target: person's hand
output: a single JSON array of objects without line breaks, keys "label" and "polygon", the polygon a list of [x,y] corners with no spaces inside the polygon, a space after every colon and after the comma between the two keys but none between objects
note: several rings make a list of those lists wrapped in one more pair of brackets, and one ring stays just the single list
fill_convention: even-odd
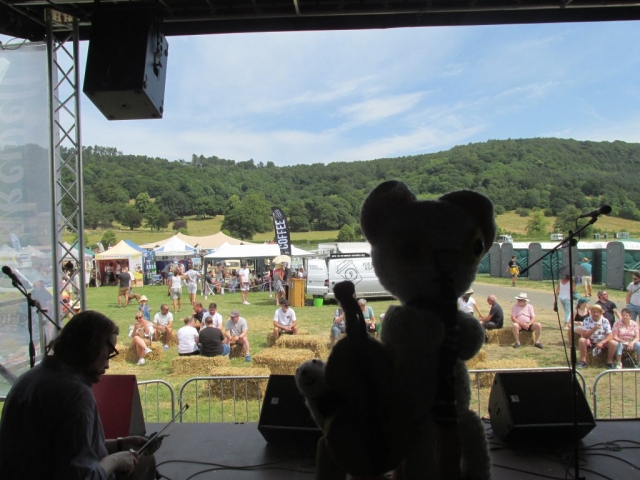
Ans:
[{"label": "person's hand", "polygon": [[112,454],[111,457],[115,460],[116,464],[115,471],[119,473],[130,474],[134,470],[137,465],[138,461],[138,453],[130,451],[126,450],[128,451],[123,451]]},{"label": "person's hand", "polygon": [[126,450],[132,449],[137,450],[141,448],[147,441],[146,437],[137,435],[135,436],[129,436],[123,438],[123,448]]}]

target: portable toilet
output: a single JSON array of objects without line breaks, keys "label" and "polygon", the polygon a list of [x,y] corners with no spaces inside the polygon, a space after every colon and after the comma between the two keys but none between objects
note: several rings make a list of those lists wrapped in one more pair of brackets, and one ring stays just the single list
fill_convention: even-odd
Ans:
[{"label": "portable toilet", "polygon": [[489,251],[490,272],[489,272],[492,277],[502,277],[501,256],[501,243],[493,243]]},{"label": "portable toilet", "polygon": [[532,267],[527,271],[529,279],[538,281],[551,279],[554,272],[556,278],[562,264],[563,252],[561,248],[554,253],[545,257],[541,262],[534,263],[556,247],[558,243],[550,242],[532,242],[529,246],[529,254],[528,263]]},{"label": "portable toilet", "polygon": [[615,241],[608,242],[606,250],[606,287],[625,290],[625,270],[636,270],[640,268],[640,242],[634,241]]},{"label": "portable toilet", "polygon": [[583,259],[587,258],[592,267],[591,275],[593,284],[598,284],[603,283],[603,273],[606,269],[605,261],[606,259],[606,248],[607,244],[604,242],[578,242],[577,249],[578,247],[578,259],[577,263],[583,263]]}]

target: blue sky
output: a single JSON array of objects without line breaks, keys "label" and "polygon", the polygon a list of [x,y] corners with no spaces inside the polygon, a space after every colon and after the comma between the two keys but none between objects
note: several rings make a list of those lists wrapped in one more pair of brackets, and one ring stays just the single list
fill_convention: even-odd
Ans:
[{"label": "blue sky", "polygon": [[[190,160],[193,154],[284,165],[307,163],[362,160],[435,152],[466,143],[508,138],[559,137],[583,140],[640,142],[640,58],[637,54],[640,32],[637,22],[608,23],[395,29],[358,31],[246,34],[170,38],[164,119],[158,120],[108,122],[86,97],[82,98],[83,144],[115,147],[126,153]],[[83,64],[87,45],[83,43]]]}]

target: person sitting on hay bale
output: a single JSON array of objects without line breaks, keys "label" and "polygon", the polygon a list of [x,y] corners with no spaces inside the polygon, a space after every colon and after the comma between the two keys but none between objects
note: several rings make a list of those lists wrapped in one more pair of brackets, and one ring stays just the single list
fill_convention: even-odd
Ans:
[{"label": "person sitting on hay bale", "polygon": [[332,329],[331,327],[332,346],[336,344],[340,335],[345,333],[346,329],[345,316],[344,312],[341,307],[338,307],[334,313],[333,322]]},{"label": "person sitting on hay bale", "polygon": [[251,361],[249,341],[247,336],[248,332],[248,325],[245,319],[241,317],[238,310],[234,310],[230,313],[230,317],[226,324],[226,330],[225,335],[230,346],[233,346],[237,344],[242,346],[244,355],[247,362]]},{"label": "person sitting on hay bale", "polygon": [[178,345],[178,354],[182,356],[200,355],[198,345],[199,339],[199,335],[198,331],[195,327],[195,319],[192,317],[187,317],[183,320],[185,325],[179,329],[177,333]]},{"label": "person sitting on hay bale", "polygon": [[512,330],[515,341],[513,348],[520,348],[520,340],[519,335],[520,331],[530,331],[534,336],[534,346],[541,349],[543,348],[542,344],[539,341],[541,333],[542,327],[540,323],[535,321],[535,312],[533,307],[530,303],[526,293],[521,293],[515,297],[517,300],[517,304],[512,307],[511,318],[513,323]]},{"label": "person sitting on hay bale", "polygon": [[208,305],[208,311],[203,314],[202,318],[203,324],[209,316],[211,319],[212,317],[213,327],[220,329],[222,331],[224,330],[223,319],[221,314],[217,310],[217,304],[213,302]]},{"label": "person sitting on hay bale", "polygon": [[135,319],[136,323],[129,328],[129,337],[132,338],[132,345],[136,350],[138,360],[137,365],[145,365],[145,356],[152,351],[150,347],[154,329],[150,323],[144,319],[142,312],[138,311],[135,315]]},{"label": "person sitting on hay bale", "polygon": [[631,355],[634,351],[639,359],[640,357],[640,334],[638,325],[635,321],[631,319],[632,315],[631,309],[623,308],[621,312],[622,319],[617,321],[612,328],[613,339],[618,343],[616,353],[616,366],[622,366],[622,357],[623,351],[627,352],[627,358],[631,360],[629,363],[637,368]]},{"label": "person sitting on hay bale", "polygon": [[612,360],[617,349],[617,343],[613,338],[613,333],[608,320],[603,316],[604,310],[600,305],[595,304],[590,307],[590,316],[584,319],[583,327],[581,337],[579,340],[580,360],[576,368],[583,368],[587,366],[587,352],[591,348],[594,358],[601,352],[603,348],[607,350],[607,367],[611,369],[616,368]]},{"label": "person sitting on hay bale", "polygon": [[160,312],[156,313],[153,320],[154,326],[154,334],[153,339],[157,341],[164,335],[164,350],[168,350],[170,341],[172,337],[173,315],[169,310],[168,304],[162,304]]},{"label": "person sitting on hay bale", "polygon": [[485,343],[488,343],[488,337],[486,331],[494,329],[503,329],[504,315],[502,307],[497,303],[497,296],[492,294],[487,297],[487,302],[490,306],[490,313],[486,316],[480,316],[479,320],[482,326],[485,331]]},{"label": "person sitting on hay bale", "polygon": [[279,303],[281,307],[275,311],[273,320],[274,328],[274,341],[277,341],[281,334],[287,334],[296,335],[298,334],[297,321],[295,311],[289,307],[289,303],[286,298],[282,298]]},{"label": "person sitting on hay bale", "polygon": [[205,318],[204,327],[200,329],[199,335],[200,355],[207,357],[224,356],[229,355],[230,351],[230,347],[226,342],[225,337],[221,330],[214,326],[212,315]]}]

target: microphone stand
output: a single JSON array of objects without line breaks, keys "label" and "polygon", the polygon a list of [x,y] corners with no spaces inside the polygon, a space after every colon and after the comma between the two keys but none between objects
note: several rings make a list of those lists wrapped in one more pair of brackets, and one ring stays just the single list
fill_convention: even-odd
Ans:
[{"label": "microphone stand", "polygon": [[570,358],[571,356],[571,371],[572,393],[573,415],[574,439],[574,479],[581,480],[585,478],[579,476],[579,460],[578,456],[579,452],[577,435],[576,435],[578,424],[577,399],[577,372],[576,367],[577,361],[576,355],[574,327],[573,276],[572,247],[577,245],[576,237],[589,226],[593,224],[597,221],[599,212],[596,212],[586,224],[578,229],[575,233],[569,229],[569,235],[556,246],[526,268],[520,272],[522,274],[547,257],[559,250],[565,245],[569,246],[568,250],[570,285],[570,325],[571,347]]},{"label": "microphone stand", "polygon": [[[12,279],[12,284],[27,300],[28,310],[27,308],[28,325],[29,343],[28,347],[30,363],[30,368],[35,367],[35,347],[33,339],[32,312],[32,307],[35,307],[39,313],[45,316],[56,328],[59,332],[60,327],[41,307],[39,301],[32,299],[30,291],[29,293],[22,284]],[[40,340],[44,342],[44,339]]]}]

